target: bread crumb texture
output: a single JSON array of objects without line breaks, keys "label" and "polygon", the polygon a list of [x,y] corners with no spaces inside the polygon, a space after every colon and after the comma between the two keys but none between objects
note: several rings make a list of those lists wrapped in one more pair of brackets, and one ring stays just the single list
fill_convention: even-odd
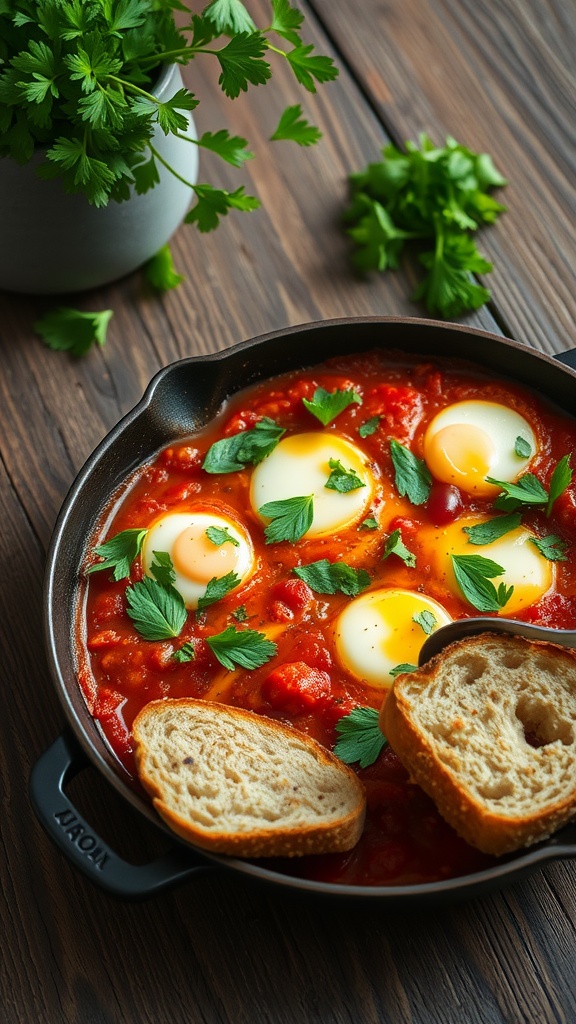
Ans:
[{"label": "bread crumb texture", "polygon": [[503,853],[548,835],[573,816],[576,806],[576,658],[574,652],[552,644],[529,641],[519,637],[485,633],[451,645],[419,671],[398,678],[389,707],[383,710],[382,723],[391,743],[419,783],[435,799],[441,812],[468,840],[488,852]]},{"label": "bread crumb texture", "polygon": [[151,702],[139,715],[134,726],[138,772],[144,786],[152,795],[158,811],[176,832],[199,845],[221,852],[258,856],[286,855],[352,848],[361,833],[365,808],[364,790],[355,774],[319,744],[295,730],[258,715],[211,702],[184,699]]}]

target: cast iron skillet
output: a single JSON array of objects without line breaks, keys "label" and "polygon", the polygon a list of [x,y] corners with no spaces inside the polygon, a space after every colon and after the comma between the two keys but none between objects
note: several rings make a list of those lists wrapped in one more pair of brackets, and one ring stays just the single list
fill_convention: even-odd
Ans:
[{"label": "cast iron skillet", "polygon": [[[50,836],[76,867],[109,893],[125,898],[143,898],[188,880],[206,868],[223,868],[301,895],[326,896],[372,905],[376,901],[395,908],[475,896],[528,874],[546,861],[576,856],[576,822],[547,841],[477,874],[421,885],[362,887],[310,881],[282,874],[257,863],[201,852],[169,833],[146,800],[135,792],[88,712],[76,679],[73,639],[79,569],[84,557],[86,543],[111,495],[138,466],[176,438],[188,436],[214,416],[227,396],[254,382],[337,355],[378,348],[471,360],[484,369],[534,388],[570,414],[576,409],[576,373],[556,360],[501,337],[464,326],[413,319],[385,318],[348,318],[293,327],[257,338],[215,355],[181,360],[161,370],[152,380],[139,404],[107,435],[83,467],[66,498],[55,527],[47,561],[45,584],[45,630],[50,668],[68,722],[64,732],[33,766],[30,787],[34,809]],[[94,765],[126,800],[172,837],[172,852],[149,864],[134,866],[118,856],[91,828],[65,793],[66,785],[76,773]],[[558,358],[576,368],[576,349]]]}]

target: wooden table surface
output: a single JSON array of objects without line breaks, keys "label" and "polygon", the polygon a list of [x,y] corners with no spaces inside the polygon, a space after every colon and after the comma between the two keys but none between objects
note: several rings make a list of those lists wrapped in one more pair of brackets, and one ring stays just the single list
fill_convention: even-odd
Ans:
[{"label": "wooden table surface", "polygon": [[[361,282],[350,273],[348,244],[339,224],[349,173],[376,159],[386,138],[401,142],[424,130],[439,142],[449,133],[475,150],[487,150],[510,182],[503,196],[509,211],[481,236],[481,248],[494,263],[491,304],[465,320],[552,354],[576,346],[576,302],[574,206],[576,8],[573,0],[317,0],[304,4],[307,36],[336,57],[341,76],[311,98],[281,74],[275,88],[253,90],[230,108],[203,67],[194,68],[194,89],[205,96],[196,119],[201,130],[228,124],[261,152],[240,175],[206,156],[200,176],[228,188],[243,181],[263,199],[256,214],[232,214],[212,236],[182,227],[172,241],[175,258],[187,281],[161,298],[150,293],[139,274],[73,300],[83,309],[114,309],[107,345],[80,360],[46,350],[32,328],[52,299],[0,294],[0,440],[2,697],[0,763],[2,781],[0,1019],[7,1024],[318,1024],[560,1022],[575,1021],[576,863],[552,862],[527,879],[470,903],[405,913],[296,901],[223,872],[209,873],[150,901],[124,904],[106,895],[75,871],[42,831],[30,807],[27,784],[30,767],[63,728],[64,716],[47,669],[43,646],[42,582],[45,553],[60,504],[80,465],[115,422],[136,403],[155,370],[179,357],[211,352],[286,325],[347,315],[426,315],[408,299],[417,271],[411,266]],[[92,769],[74,784],[75,798],[91,823],[112,835],[119,851],[144,861],[155,848],[155,831]],[[297,102],[323,130],[325,139],[313,149],[265,144],[283,106]],[[254,0],[247,4],[257,15],[264,3]]]}]

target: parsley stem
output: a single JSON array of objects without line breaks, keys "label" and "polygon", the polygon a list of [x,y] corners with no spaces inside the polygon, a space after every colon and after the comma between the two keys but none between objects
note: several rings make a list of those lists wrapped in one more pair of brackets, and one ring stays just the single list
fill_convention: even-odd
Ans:
[{"label": "parsley stem", "polygon": [[151,152],[156,159],[173,175],[185,185],[195,192],[195,185],[194,185],[182,176],[166,161],[155,147],[149,141],[148,145]]},{"label": "parsley stem", "polygon": [[115,82],[130,91],[142,96],[157,105],[161,102],[155,96],[132,83],[122,79],[114,75],[107,75],[108,79]]}]

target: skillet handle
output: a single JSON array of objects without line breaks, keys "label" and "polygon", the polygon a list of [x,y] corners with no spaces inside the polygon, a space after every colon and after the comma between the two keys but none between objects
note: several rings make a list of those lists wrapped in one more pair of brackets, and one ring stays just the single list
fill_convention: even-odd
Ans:
[{"label": "skillet handle", "polygon": [[173,850],[154,861],[143,865],[133,865],[116,854],[94,831],[80,814],[63,789],[73,777],[90,765],[88,758],[71,735],[64,731],[41,756],[32,768],[29,784],[31,802],[38,818],[50,837],[77,869],[111,895],[124,899],[139,899],[153,896],[175,885],[186,881],[196,874],[215,867],[194,851],[174,846]]}]

